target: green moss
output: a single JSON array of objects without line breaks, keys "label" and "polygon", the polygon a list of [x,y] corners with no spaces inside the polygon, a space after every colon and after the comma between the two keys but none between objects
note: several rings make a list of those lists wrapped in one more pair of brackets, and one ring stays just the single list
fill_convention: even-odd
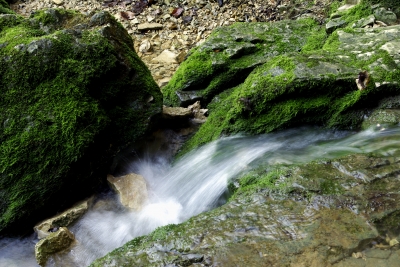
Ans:
[{"label": "green moss", "polygon": [[286,183],[278,180],[284,180],[286,176],[290,174],[287,168],[280,166],[267,171],[264,167],[260,167],[246,174],[238,179],[238,187],[233,190],[231,198],[230,196],[230,201],[239,197],[248,197],[252,196],[256,192],[263,190],[283,191],[288,188]]},{"label": "green moss", "polygon": [[[103,37],[97,29],[80,31],[78,42],[74,30],[57,30],[70,19],[88,23],[89,17],[85,22],[80,14],[75,17],[75,12],[50,10],[38,12],[29,21],[21,21],[15,27],[3,28],[0,33],[0,44],[6,44],[0,51],[0,86],[1,90],[0,125],[0,176],[0,192],[5,197],[0,200],[0,232],[9,226],[27,228],[44,213],[52,212],[69,203],[63,199],[72,189],[76,198],[87,196],[100,180],[97,172],[107,168],[112,155],[120,148],[142,136],[148,127],[149,119],[155,112],[160,110],[162,99],[158,88],[147,69],[134,52],[132,41],[120,25],[111,23],[107,29],[109,38],[116,38],[118,45]],[[46,35],[42,28],[47,22],[52,30]],[[117,61],[125,59],[124,65],[131,66],[128,70]],[[155,103],[147,103],[148,96],[153,96]],[[54,17],[60,18],[54,25]]]},{"label": "green moss", "polygon": [[14,14],[14,13],[10,8],[8,4],[5,0],[0,0],[0,14]]},{"label": "green moss", "polygon": [[268,61],[270,57],[277,55],[296,51],[300,51],[302,46],[307,42],[309,47],[322,45],[302,34],[305,31],[309,31],[312,36],[320,36],[319,42],[322,42],[321,28],[313,19],[303,19],[295,21],[278,22],[272,25],[263,23],[237,23],[229,27],[217,29],[201,47],[195,49],[191,52],[190,59],[182,63],[167,86],[163,88],[164,102],[167,105],[180,105],[181,102],[175,92],[196,91],[198,97],[202,98],[203,105],[209,103],[214,96],[230,87],[234,87],[242,83],[249,73],[256,67]]},{"label": "green moss", "polygon": [[367,17],[372,14],[372,10],[370,5],[364,2],[363,2],[346,11],[342,17],[348,24],[349,25],[351,25],[352,22],[355,22],[363,18]]}]

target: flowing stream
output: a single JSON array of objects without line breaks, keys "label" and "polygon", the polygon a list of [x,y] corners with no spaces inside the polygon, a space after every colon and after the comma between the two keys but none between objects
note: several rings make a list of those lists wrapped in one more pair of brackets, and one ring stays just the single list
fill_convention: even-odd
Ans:
[{"label": "flowing stream", "polygon": [[[93,261],[137,236],[148,234],[159,226],[180,223],[195,215],[223,204],[228,181],[239,174],[256,166],[258,162],[266,162],[271,165],[281,163],[301,163],[323,158],[331,158],[353,153],[361,153],[376,152],[388,156],[398,149],[400,144],[400,127],[387,129],[379,128],[358,132],[324,130],[317,128],[299,128],[275,133],[256,136],[234,136],[220,139],[186,155],[171,166],[169,160],[163,156],[154,155],[131,162],[128,168],[146,178],[149,199],[140,212],[127,211],[118,204],[118,198],[112,193],[98,196],[95,204],[77,223],[69,228],[78,241],[76,246],[66,253],[51,258],[48,262],[48,266],[87,266]],[[0,267],[24,266],[22,267],[38,266],[34,257],[34,245],[38,240],[33,236],[21,239],[11,238],[0,239]]]}]

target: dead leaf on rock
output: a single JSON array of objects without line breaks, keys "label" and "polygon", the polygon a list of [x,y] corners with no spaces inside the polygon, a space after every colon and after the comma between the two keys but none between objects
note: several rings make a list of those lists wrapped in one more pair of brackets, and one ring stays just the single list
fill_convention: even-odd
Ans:
[{"label": "dead leaf on rock", "polygon": [[120,12],[121,17],[125,19],[126,20],[130,20],[134,18],[135,17],[134,13],[130,11],[125,11],[127,12],[121,11],[123,12]]},{"label": "dead leaf on rock", "polygon": [[177,18],[183,14],[184,9],[180,7],[177,8],[176,8],[172,11],[171,15],[175,17],[176,18]]},{"label": "dead leaf on rock", "polygon": [[136,15],[138,15],[143,12],[144,9],[148,6],[150,2],[149,2],[145,0],[140,0],[134,3],[136,4],[133,5],[132,12]]}]

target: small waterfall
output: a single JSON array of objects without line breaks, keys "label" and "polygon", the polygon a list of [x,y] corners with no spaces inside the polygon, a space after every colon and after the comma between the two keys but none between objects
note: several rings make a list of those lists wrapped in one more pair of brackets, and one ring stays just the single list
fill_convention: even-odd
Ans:
[{"label": "small waterfall", "polygon": [[[195,215],[216,207],[221,204],[221,198],[226,191],[229,179],[256,166],[258,162],[266,162],[271,165],[281,163],[302,163],[321,158],[331,158],[353,153],[363,153],[379,151],[383,154],[390,154],[400,143],[400,127],[387,130],[379,129],[353,133],[345,131],[335,131],[310,128],[299,128],[270,134],[255,136],[246,136],[240,135],[222,138],[184,156],[171,166],[165,158],[153,156],[132,162],[128,168],[145,177],[148,187],[149,198],[147,204],[138,212],[125,210],[117,202],[116,196],[111,193],[99,197],[97,204],[74,225],[70,229],[75,235],[78,242],[68,253],[57,255],[49,260],[49,266],[87,266],[94,260],[102,256],[137,236],[146,235],[158,227],[163,225],[180,223]],[[19,266],[37,266],[33,257],[34,237],[21,240],[13,239],[6,239],[0,240],[0,267]]]}]

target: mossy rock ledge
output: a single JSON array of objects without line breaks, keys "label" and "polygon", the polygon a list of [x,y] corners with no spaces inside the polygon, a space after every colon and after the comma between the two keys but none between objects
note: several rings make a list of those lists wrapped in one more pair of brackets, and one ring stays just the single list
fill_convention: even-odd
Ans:
[{"label": "mossy rock ledge", "polygon": [[[225,135],[240,132],[258,134],[305,124],[311,124],[340,129],[360,129],[362,122],[379,104],[380,100],[398,95],[400,91],[400,58],[398,52],[400,41],[400,25],[375,28],[357,28],[357,22],[373,14],[371,6],[367,4],[360,4],[340,14],[340,18],[348,23],[328,34],[324,25],[320,25],[310,18],[282,21],[274,23],[239,23],[217,29],[203,44],[192,50],[190,55],[181,65],[167,86],[162,88],[165,104],[185,106],[199,100],[209,109],[210,116],[200,129],[185,145],[181,153],[185,153],[190,150]],[[355,81],[361,71],[368,71],[371,78],[366,90],[358,90]]]},{"label": "mossy rock ledge", "polygon": [[[173,266],[329,266],[333,267],[356,266],[365,266],[364,254],[367,261],[374,262],[378,266],[396,266],[400,258],[400,252],[397,246],[392,246],[399,234],[400,194],[400,182],[398,176],[400,165],[398,152],[388,158],[369,155],[353,155],[329,161],[319,161],[297,166],[276,166],[266,171],[266,166],[262,166],[238,178],[234,192],[228,203],[216,209],[196,216],[181,224],[161,227],[149,235],[136,238],[92,263],[91,267],[132,266],[150,267]],[[353,253],[360,253],[360,258],[352,257]]]},{"label": "mossy rock ledge", "polygon": [[0,14],[0,230],[0,234],[20,233],[33,226],[38,220],[63,209],[75,201],[91,194],[101,181],[105,180],[112,157],[122,148],[142,137],[150,129],[152,117],[162,111],[162,95],[147,68],[134,51],[132,39],[123,27],[107,12],[100,12],[90,17],[74,11],[58,10],[49,9],[37,12],[27,19],[13,14]]}]

